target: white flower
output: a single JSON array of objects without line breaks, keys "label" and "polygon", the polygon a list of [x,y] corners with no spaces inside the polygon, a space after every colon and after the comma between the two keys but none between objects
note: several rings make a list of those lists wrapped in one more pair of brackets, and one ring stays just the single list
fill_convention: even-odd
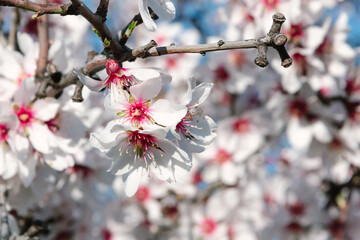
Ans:
[{"label": "white flower", "polygon": [[[156,96],[160,91],[163,83],[167,83],[171,81],[171,76],[158,69],[150,68],[140,68],[134,69],[122,68],[119,63],[112,59],[108,59],[106,66],[106,70],[108,77],[102,81],[96,80],[84,75],[80,70],[74,69],[74,71],[78,76],[81,82],[92,91],[98,92],[104,89],[110,88],[111,92],[111,87],[115,86],[119,88],[124,89],[129,92],[132,91],[135,95],[138,91],[137,88],[146,88],[151,86],[151,97],[148,97],[149,99]],[[139,85],[138,87],[135,86]]]},{"label": "white flower", "polygon": [[210,144],[216,135],[214,132],[216,125],[214,121],[209,117],[205,115],[196,108],[205,101],[209,95],[213,84],[209,83],[203,83],[195,87],[195,82],[193,78],[190,78],[188,85],[188,91],[182,99],[181,104],[186,105],[187,109],[187,113],[176,126],[177,127],[171,131],[180,142],[180,146],[183,146],[192,152],[202,152],[205,148],[203,147]]},{"label": "white flower", "polygon": [[175,7],[173,3],[169,0],[138,0],[138,2],[139,10],[145,26],[149,31],[154,31],[158,28],[157,27],[155,23],[152,19],[149,12],[148,7],[152,7],[151,8],[156,14],[160,18],[169,21],[175,18]]},{"label": "white flower", "polygon": [[159,179],[171,182],[181,182],[183,176],[191,169],[191,162],[187,154],[173,143],[165,138],[167,131],[163,128],[138,129],[128,126],[120,125],[118,120],[112,120],[101,133],[91,133],[90,138],[90,143],[93,147],[97,148],[113,160],[109,171],[116,175],[121,175],[125,185],[125,192],[127,196],[133,196],[137,190],[142,178],[150,169]]}]

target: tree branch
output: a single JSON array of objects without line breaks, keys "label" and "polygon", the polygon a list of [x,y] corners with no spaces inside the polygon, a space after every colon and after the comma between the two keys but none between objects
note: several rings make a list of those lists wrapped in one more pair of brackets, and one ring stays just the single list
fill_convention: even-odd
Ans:
[{"label": "tree branch", "polygon": [[100,1],[99,5],[95,14],[101,17],[102,18],[102,22],[105,22],[106,20],[108,10],[109,0],[100,0]]},{"label": "tree branch", "polygon": [[101,17],[92,12],[81,0],[71,0],[73,4],[74,7],[79,10],[79,12],[88,22],[92,24],[94,28],[98,31],[103,42],[105,39],[110,40],[110,44],[108,48],[111,50],[114,55],[115,59],[119,59],[122,54],[122,47],[119,43],[117,39],[110,31],[106,24]]},{"label": "tree branch", "polygon": [[50,14],[71,15],[78,15],[78,12],[73,8],[71,3],[59,4],[41,4],[26,0],[0,0],[0,6],[5,6],[21,8],[27,10],[32,11],[38,13],[34,16],[36,17],[40,16],[44,14]]},{"label": "tree branch", "polygon": [[153,56],[157,56],[182,53],[199,53],[204,55],[208,52],[236,49],[258,48],[258,55],[254,63],[261,67],[267,66],[268,62],[266,57],[268,45],[274,48],[279,52],[283,67],[288,67],[292,65],[292,60],[286,50],[284,45],[286,44],[287,40],[286,36],[280,32],[281,25],[285,21],[285,17],[280,13],[278,13],[273,16],[273,24],[269,32],[266,36],[257,39],[253,39],[238,41],[226,41],[220,40],[216,43],[203,44],[197,45],[189,45],[175,46],[175,45],[160,47],[151,47],[153,48],[142,47],[134,49],[126,56],[126,60],[134,60],[137,58],[145,58]]}]

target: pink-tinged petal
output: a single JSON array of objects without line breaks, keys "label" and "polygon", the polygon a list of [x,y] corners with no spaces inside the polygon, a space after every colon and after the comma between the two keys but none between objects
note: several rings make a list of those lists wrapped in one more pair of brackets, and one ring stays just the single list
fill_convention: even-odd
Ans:
[{"label": "pink-tinged petal", "polygon": [[34,97],[35,94],[37,90],[37,87],[33,79],[27,78],[23,80],[19,89],[15,92],[14,97],[14,102],[18,104],[24,103],[25,104],[29,103]]},{"label": "pink-tinged petal", "polygon": [[146,101],[156,97],[159,93],[160,92],[162,87],[162,83],[160,79],[158,78],[153,78],[155,79],[150,79],[141,83],[130,87],[130,91],[131,93],[135,98],[136,99],[144,101]]},{"label": "pink-tinged petal", "polygon": [[142,179],[142,176],[147,172],[145,168],[139,167],[141,168],[135,168],[130,172],[125,175],[122,175],[122,178],[125,185],[124,188],[125,193],[128,197],[132,197],[137,191]]},{"label": "pink-tinged petal", "polygon": [[36,158],[32,155],[33,156],[29,156],[25,163],[21,161],[19,161],[19,176],[25,187],[29,187],[33,180],[35,176],[35,170],[37,162],[37,158]]},{"label": "pink-tinged petal", "polygon": [[48,121],[54,118],[55,118],[56,115],[59,109],[60,105],[59,101],[55,99],[51,98],[48,98],[44,99],[40,99],[35,102],[32,108],[34,110],[35,116],[36,118],[41,120],[44,121]]},{"label": "pink-tinged petal", "polygon": [[182,118],[186,115],[188,109],[184,106],[171,104],[168,100],[162,99],[161,99],[157,101],[150,107],[153,118],[156,122],[157,123],[166,126],[173,126],[180,122]]},{"label": "pink-tinged petal", "polygon": [[98,81],[89,77],[84,75],[80,70],[74,69],[73,70],[77,75],[80,81],[88,88],[92,91],[98,92],[102,90],[104,88],[103,83],[102,81]]},{"label": "pink-tinged petal", "polygon": [[144,24],[147,30],[151,31],[155,31],[157,28],[156,24],[155,23],[152,19],[149,12],[147,2],[147,0],[138,0],[138,5],[140,14]]},{"label": "pink-tinged petal", "polygon": [[41,153],[46,154],[50,154],[51,150],[50,146],[54,144],[53,141],[52,134],[46,125],[38,123],[39,122],[33,122],[31,126],[27,128],[29,132],[29,139],[32,145],[35,149]]},{"label": "pink-tinged petal", "polygon": [[153,11],[158,15],[161,19],[169,21],[174,19],[176,15],[176,10],[174,5],[171,1],[167,0],[160,0],[162,1],[156,0],[148,0],[148,3]]},{"label": "pink-tinged petal", "polygon": [[194,107],[199,105],[205,101],[209,95],[211,91],[213,84],[211,83],[203,83],[199,85],[193,90],[192,97],[192,99],[188,105]]},{"label": "pink-tinged petal", "polygon": [[287,129],[287,136],[291,145],[296,149],[305,151],[308,149],[312,139],[312,134],[311,127],[302,123],[301,122],[298,118],[294,117],[289,120],[289,121]]}]

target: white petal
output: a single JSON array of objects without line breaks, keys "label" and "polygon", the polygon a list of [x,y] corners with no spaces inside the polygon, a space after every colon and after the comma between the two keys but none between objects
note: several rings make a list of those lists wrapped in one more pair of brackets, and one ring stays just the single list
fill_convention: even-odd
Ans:
[{"label": "white petal", "polygon": [[159,140],[158,144],[160,148],[164,151],[163,157],[164,161],[163,163],[166,163],[168,157],[168,167],[170,171],[170,178],[167,180],[172,183],[176,182],[177,183],[182,183],[185,181],[186,177],[192,166],[191,160],[190,159],[186,152],[176,146],[175,144],[168,140]]},{"label": "white petal", "polygon": [[31,156],[29,156],[28,160],[25,162],[27,163],[19,162],[19,176],[23,183],[25,187],[29,187],[33,180],[35,176],[35,169],[37,161],[37,157],[36,159],[33,155]]},{"label": "white petal", "polygon": [[43,121],[48,121],[54,118],[56,115],[60,106],[60,105],[59,101],[53,98],[47,98],[43,99],[40,99],[35,102],[32,109],[35,111],[35,117]]},{"label": "white petal", "polygon": [[158,15],[161,19],[169,21],[175,18],[176,11],[175,8],[174,4],[171,1],[167,0],[158,0],[148,0],[148,3],[153,11]]},{"label": "white petal", "polygon": [[33,122],[31,126],[27,128],[29,132],[29,139],[33,147],[38,151],[45,154],[49,154],[51,152],[50,145],[51,144],[53,144],[52,139],[53,141],[52,135],[51,137],[52,134],[46,125],[41,124],[36,122]]},{"label": "white petal", "polygon": [[238,172],[236,168],[232,162],[225,162],[221,167],[221,176],[220,174],[221,179],[224,183],[228,185],[232,185],[236,184],[236,183],[238,176]]},{"label": "white petal", "polygon": [[98,92],[104,88],[103,83],[102,81],[98,81],[93,79],[89,77],[84,75],[80,70],[74,69],[73,70],[77,75],[80,81],[88,88],[92,91]]},{"label": "white petal", "polygon": [[159,99],[159,100],[155,102],[152,106],[150,106],[151,113],[155,121],[159,124],[166,126],[173,126],[180,122],[182,118],[186,115],[188,109],[184,106],[178,105],[177,106],[170,103],[168,100],[164,99]]},{"label": "white petal", "polygon": [[322,143],[329,143],[332,139],[333,138],[329,127],[325,122],[319,120],[314,123],[312,127],[314,133],[314,137],[319,141]]},{"label": "white petal", "polygon": [[125,185],[124,190],[125,190],[125,194],[129,197],[132,197],[137,191],[139,186],[142,179],[142,175],[147,171],[143,168],[138,168],[134,169],[125,175],[122,175],[122,178]]},{"label": "white petal", "polygon": [[130,87],[130,91],[133,96],[138,100],[146,101],[156,97],[159,93],[162,87],[162,83],[160,79],[158,78],[153,78],[136,85]]},{"label": "white petal", "polygon": [[68,154],[61,151],[61,150],[57,150],[49,154],[45,154],[43,155],[46,163],[52,168],[58,171],[62,171],[70,167],[74,166],[74,160],[72,156]]},{"label": "white petal", "polygon": [[195,88],[192,93],[192,99],[189,104],[189,105],[194,107],[199,105],[205,101],[209,95],[213,85],[212,83],[202,83]]},{"label": "white petal", "polygon": [[148,31],[154,31],[158,28],[157,27],[155,23],[152,19],[149,12],[147,2],[147,0],[138,0],[138,5],[140,14],[144,24]]},{"label": "white petal", "polygon": [[105,98],[104,102],[104,106],[107,111],[114,112],[118,112],[124,108],[124,104],[128,103],[127,96],[128,98],[128,94],[124,91],[116,86],[116,85],[112,83],[110,87],[110,92]]},{"label": "white petal", "polygon": [[123,137],[127,137],[123,134],[120,136],[123,132],[123,128],[122,127],[117,120],[114,120],[109,122],[103,131],[99,133],[92,133],[91,132],[89,141],[91,146],[98,149],[103,152],[108,150],[118,143]]},{"label": "white petal", "polygon": [[312,138],[311,128],[307,125],[302,124],[298,118],[294,117],[292,118],[291,118],[288,124],[287,130],[287,134],[290,144],[295,148],[299,150],[307,150],[311,142]]}]

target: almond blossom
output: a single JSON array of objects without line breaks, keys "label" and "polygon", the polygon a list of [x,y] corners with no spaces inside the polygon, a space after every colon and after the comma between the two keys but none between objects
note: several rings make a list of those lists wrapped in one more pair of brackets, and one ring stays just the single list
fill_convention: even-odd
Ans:
[{"label": "almond blossom", "polygon": [[90,136],[90,144],[94,147],[105,153],[109,157],[113,159],[109,172],[117,175],[121,175],[125,185],[125,193],[129,196],[134,195],[137,190],[143,176],[150,173],[150,169],[159,179],[171,182],[181,182],[183,176],[191,169],[191,162],[187,154],[173,143],[165,138],[167,131],[160,127],[139,129],[120,124],[118,120],[113,120],[107,124],[106,128],[101,133],[92,133]]}]

